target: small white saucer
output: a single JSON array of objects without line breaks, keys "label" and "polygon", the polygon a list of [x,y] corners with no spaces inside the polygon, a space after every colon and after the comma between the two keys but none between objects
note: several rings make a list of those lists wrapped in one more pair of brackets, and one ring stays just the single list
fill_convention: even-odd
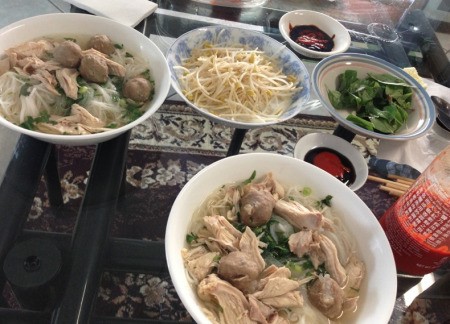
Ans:
[{"label": "small white saucer", "polygon": [[368,166],[362,154],[350,143],[341,138],[331,134],[325,133],[311,133],[302,137],[297,143],[294,150],[294,157],[298,159],[304,160],[306,154],[314,148],[326,148],[331,149],[345,156],[352,164],[356,174],[355,181],[348,187],[354,191],[355,191],[363,186],[367,179],[368,175]]}]

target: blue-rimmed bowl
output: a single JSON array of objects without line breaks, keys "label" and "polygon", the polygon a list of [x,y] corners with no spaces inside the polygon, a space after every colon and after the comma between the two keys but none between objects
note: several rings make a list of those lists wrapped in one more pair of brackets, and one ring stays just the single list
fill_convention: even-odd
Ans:
[{"label": "blue-rimmed bowl", "polygon": [[[304,64],[292,51],[282,44],[274,39],[259,32],[255,31],[225,26],[210,26],[199,28],[186,33],[180,36],[170,47],[166,56],[171,74],[171,83],[176,92],[192,107],[197,111],[214,122],[220,123],[235,128],[248,129],[260,127],[284,121],[293,117],[300,112],[304,104],[308,102],[310,94],[310,79],[309,74]],[[229,119],[217,116],[205,109],[197,106],[185,97],[182,91],[182,87],[179,81],[181,71],[174,68],[183,64],[183,61],[191,56],[191,53],[194,48],[202,47],[205,42],[225,44],[231,46],[239,44],[248,48],[262,50],[267,56],[272,58],[279,63],[284,74],[289,75],[295,75],[298,81],[297,85],[299,89],[292,97],[292,101],[290,105],[286,110],[278,119],[265,122],[247,122]]]},{"label": "blue-rimmed bowl", "polygon": [[[369,55],[361,54],[346,54],[338,54],[324,59],[316,65],[312,73],[312,87],[320,100],[324,106],[336,121],[341,125],[354,133],[373,138],[402,141],[421,137],[432,127],[435,120],[435,111],[431,99],[425,89],[410,75],[400,68],[384,60]],[[337,79],[338,75],[349,69],[356,70],[359,78],[363,78],[369,73],[374,73],[378,74],[387,73],[402,79],[407,83],[413,86],[413,92],[411,110],[408,116],[407,123],[393,134],[385,134],[371,131],[357,125],[345,119],[351,112],[343,109],[338,110],[333,107],[328,97],[328,90],[335,90],[337,86]]]}]

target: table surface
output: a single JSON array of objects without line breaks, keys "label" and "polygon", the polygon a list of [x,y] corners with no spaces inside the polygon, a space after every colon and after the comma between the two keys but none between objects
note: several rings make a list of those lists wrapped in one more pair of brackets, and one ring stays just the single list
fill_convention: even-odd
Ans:
[{"label": "table surface", "polygon": [[[111,298],[111,288],[105,278],[119,280],[120,275],[114,277],[112,269],[119,269],[137,273],[165,271],[163,243],[163,230],[171,202],[179,190],[198,169],[225,156],[233,130],[221,129],[221,138],[205,143],[183,140],[183,136],[174,136],[174,132],[202,132],[214,131],[214,125],[198,116],[184,105],[172,89],[157,118],[138,126],[133,131],[96,147],[56,147],[0,128],[0,179],[4,178],[0,188],[0,210],[10,210],[9,216],[0,215],[0,261],[3,263],[10,249],[30,240],[51,239],[62,252],[63,261],[70,254],[72,268],[80,267],[76,277],[66,264],[61,268],[66,280],[55,285],[71,291],[70,295],[62,293],[52,309],[42,309],[37,301],[25,297],[1,275],[0,282],[5,287],[0,306],[0,318],[8,319],[19,315],[25,322],[60,323],[73,322],[82,323],[91,316],[93,303],[98,308],[93,317],[95,321],[113,323],[111,316],[131,316],[139,313],[117,307],[108,314],[103,297]],[[246,8],[212,6],[206,1],[158,0],[158,10],[135,28],[145,34],[165,53],[176,38],[185,32],[198,27],[217,24],[237,26],[262,32],[289,46],[282,38],[278,29],[278,21],[285,12],[296,9],[308,9],[326,13],[342,22],[350,32],[352,43],[348,52],[370,54],[384,59],[400,67],[414,66],[420,74],[446,86],[450,85],[449,51],[450,47],[450,18],[448,1],[325,1],[269,0],[258,6]],[[271,129],[262,130],[258,135],[252,134],[244,140],[242,152],[270,151],[291,156],[296,140],[306,133],[316,131],[331,132],[336,125],[313,93],[306,110],[291,123],[276,126],[281,146],[274,146],[272,138],[268,138]],[[434,295],[429,299],[414,300],[417,294],[402,295],[422,278],[399,278],[399,294],[391,322],[405,321],[414,315],[427,317],[430,322],[450,321],[433,308]],[[20,0],[0,3],[0,27],[33,15],[56,12],[83,12],[60,0],[33,2]],[[112,225],[113,238],[111,242],[107,240],[109,232],[98,228],[109,228],[112,222],[109,215],[116,213],[114,204],[95,209],[95,224],[83,225],[92,213],[90,206],[96,206],[111,200],[120,200],[117,205],[123,215],[140,217],[137,205],[160,214],[161,226],[150,235],[138,229],[144,225],[136,222],[130,231],[122,230],[117,222]],[[142,206],[146,192],[136,194],[136,188],[148,190],[143,178],[136,179],[132,166],[141,168],[139,172],[152,165],[157,172],[164,172],[165,182],[157,190],[167,190],[166,206]],[[381,194],[375,185],[368,183],[358,194],[378,216],[394,201],[392,197]],[[156,143],[141,135],[151,133],[152,129],[169,117],[178,118],[180,122],[176,130],[165,129],[172,138]],[[374,22],[386,24],[395,30],[399,37],[395,42],[387,42],[369,32],[367,26]],[[170,164],[178,160],[197,165],[180,180],[170,174]],[[377,141],[358,137],[352,142],[366,155],[376,155]],[[162,318],[143,310],[139,314],[148,321],[160,322]],[[310,73],[318,60],[300,56]],[[191,320],[180,304],[181,314],[166,321]],[[98,260],[102,248],[109,250],[109,258],[102,263]],[[88,251],[85,247],[87,241],[98,251]],[[194,122],[210,129],[190,128]],[[131,221],[122,219],[123,226],[130,225]],[[443,309],[449,302],[442,304],[442,297],[438,307]],[[98,289],[98,281],[103,272],[102,283]],[[133,303],[119,304],[126,309]],[[107,162],[113,159],[118,162],[113,165]],[[92,179],[87,186],[87,173]],[[156,177],[149,177],[148,181],[157,181]],[[52,204],[60,205],[58,209],[52,209]],[[258,136],[258,145],[251,141]],[[432,279],[444,276],[444,271]],[[125,298],[123,292],[115,297]],[[177,183],[169,188],[170,181]],[[104,268],[110,271],[105,277]]]}]

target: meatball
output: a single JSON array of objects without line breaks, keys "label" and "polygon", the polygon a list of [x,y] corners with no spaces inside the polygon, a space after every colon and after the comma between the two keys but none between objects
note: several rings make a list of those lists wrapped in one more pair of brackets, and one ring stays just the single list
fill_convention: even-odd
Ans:
[{"label": "meatball", "polygon": [[219,277],[231,283],[240,290],[248,293],[253,291],[255,287],[256,281],[259,275],[258,266],[248,255],[240,251],[233,251],[227,255],[223,256],[220,260],[218,268],[218,273]]},{"label": "meatball", "polygon": [[308,296],[311,303],[322,313],[328,317],[332,319],[339,317],[342,313],[342,309],[345,297],[343,291],[340,287],[337,282],[328,276],[319,276],[308,289]]},{"label": "meatball", "polygon": [[63,66],[69,68],[76,68],[80,63],[82,55],[82,51],[79,45],[72,41],[66,40],[59,44],[54,50],[53,55],[55,60]]},{"label": "meatball", "polygon": [[91,82],[100,83],[105,83],[108,79],[108,67],[106,62],[103,57],[96,55],[88,54],[83,56],[79,69],[80,75],[86,80]]},{"label": "meatball", "polygon": [[91,37],[89,41],[88,42],[88,48],[92,48],[105,54],[110,55],[114,53],[115,49],[114,45],[107,35],[96,35],[92,37]]},{"label": "meatball", "polygon": [[273,209],[276,203],[276,200],[271,193],[267,190],[259,190],[253,187],[248,190],[248,191],[241,199],[241,210],[240,214],[242,223],[246,225],[251,227],[255,227],[263,225],[267,223],[271,217]]},{"label": "meatball", "polygon": [[141,77],[137,77],[130,79],[124,84],[123,89],[123,93],[125,97],[133,100],[138,102],[142,102],[148,100],[150,96],[152,90],[152,86],[150,82],[146,79]]}]

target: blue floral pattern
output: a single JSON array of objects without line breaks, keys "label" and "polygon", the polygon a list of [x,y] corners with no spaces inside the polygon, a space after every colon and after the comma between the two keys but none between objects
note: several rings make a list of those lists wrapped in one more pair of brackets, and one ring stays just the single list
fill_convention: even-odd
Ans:
[{"label": "blue floral pattern", "polygon": [[[249,48],[262,50],[269,57],[278,62],[284,74],[289,75],[295,75],[299,80],[297,85],[299,89],[293,96],[291,105],[284,114],[280,117],[280,121],[284,121],[296,115],[304,104],[309,100],[310,94],[310,78],[309,73],[303,63],[294,52],[276,40],[262,33],[233,27],[215,26],[209,26],[196,29],[186,33],[179,37],[172,45],[168,51],[167,56],[168,65],[171,72],[171,79],[172,85],[179,95],[185,99],[190,104],[183,94],[178,79],[180,71],[175,69],[176,66],[180,66],[184,59],[190,58],[192,49],[200,47],[206,42],[210,42],[214,44],[226,44],[230,46],[238,44]],[[224,121],[220,117],[213,120],[219,122]],[[191,104],[192,107],[197,109],[202,113],[201,109],[196,107]],[[266,124],[273,124],[273,122],[269,122]],[[231,121],[229,126],[233,126]]]}]

